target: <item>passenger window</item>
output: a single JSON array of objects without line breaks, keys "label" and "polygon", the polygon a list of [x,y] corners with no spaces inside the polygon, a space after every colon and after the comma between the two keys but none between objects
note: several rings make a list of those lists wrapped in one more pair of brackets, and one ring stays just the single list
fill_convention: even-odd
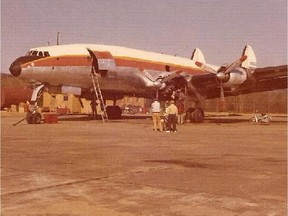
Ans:
[{"label": "passenger window", "polygon": [[42,57],[43,57],[43,52],[39,52],[38,55]]}]

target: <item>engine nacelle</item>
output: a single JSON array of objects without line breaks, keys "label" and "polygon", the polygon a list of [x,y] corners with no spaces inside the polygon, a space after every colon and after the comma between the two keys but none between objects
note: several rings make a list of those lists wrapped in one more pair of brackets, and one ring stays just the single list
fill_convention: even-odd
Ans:
[{"label": "engine nacelle", "polygon": [[236,88],[237,87],[240,85],[242,85],[247,79],[248,78],[246,70],[240,67],[237,67],[236,69],[229,73],[229,76],[226,82],[224,82],[224,87]]}]

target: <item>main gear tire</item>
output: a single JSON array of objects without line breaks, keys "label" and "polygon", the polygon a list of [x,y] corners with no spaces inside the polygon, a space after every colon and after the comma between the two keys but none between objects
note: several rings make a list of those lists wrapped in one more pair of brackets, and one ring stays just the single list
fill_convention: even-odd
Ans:
[{"label": "main gear tire", "polygon": [[33,114],[32,117],[32,124],[40,124],[42,119],[41,114],[37,112]]},{"label": "main gear tire", "polygon": [[107,105],[106,110],[108,117],[108,119],[121,119],[122,111],[120,107],[118,106],[108,106]]},{"label": "main gear tire", "polygon": [[27,112],[26,118],[26,122],[29,124],[32,124],[32,115],[34,115],[30,112]]},{"label": "main gear tire", "polygon": [[40,124],[42,120],[41,114],[37,112],[33,113],[32,112],[28,112],[26,116],[26,122],[29,124]]},{"label": "main gear tire", "polygon": [[196,108],[192,114],[193,123],[194,122],[202,123],[204,120],[204,113],[203,109],[199,108]]}]

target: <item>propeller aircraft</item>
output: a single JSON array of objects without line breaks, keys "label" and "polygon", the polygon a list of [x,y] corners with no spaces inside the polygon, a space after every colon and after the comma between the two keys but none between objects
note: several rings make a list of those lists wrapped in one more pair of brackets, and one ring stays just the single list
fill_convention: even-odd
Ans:
[{"label": "propeller aircraft", "polygon": [[[24,78],[34,86],[30,104],[35,105],[39,96],[44,89],[53,92],[60,92],[67,86],[71,87],[83,97],[90,98],[93,93],[93,86],[91,80],[91,70],[95,72],[100,84],[104,99],[114,100],[114,105],[107,112],[109,117],[120,118],[121,114],[120,107],[116,106],[116,100],[131,95],[138,97],[151,98],[157,97],[161,100],[170,100],[172,93],[179,89],[185,89],[186,97],[194,101],[195,107],[192,114],[195,121],[202,122],[204,117],[204,112],[199,103],[204,99],[219,98],[223,105],[226,96],[274,90],[287,88],[287,65],[260,68],[256,68],[256,56],[251,46],[246,45],[239,59],[228,65],[218,66],[206,63],[203,53],[198,47],[194,50],[190,59],[177,56],[173,56],[123,47],[106,45],[90,44],[71,44],[63,45],[40,47],[30,49],[27,54],[16,59],[11,65],[9,69],[13,76]],[[28,114],[29,119],[28,123],[39,123],[40,115],[32,108]]]}]

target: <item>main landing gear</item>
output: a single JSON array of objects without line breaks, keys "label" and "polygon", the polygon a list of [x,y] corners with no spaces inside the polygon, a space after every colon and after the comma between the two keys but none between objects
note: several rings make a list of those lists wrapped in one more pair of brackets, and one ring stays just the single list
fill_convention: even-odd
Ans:
[{"label": "main landing gear", "polygon": [[179,89],[173,93],[171,97],[176,100],[181,101],[187,106],[189,104],[191,104],[192,100],[195,105],[195,108],[191,107],[186,110],[186,120],[187,120],[191,121],[189,122],[202,123],[204,120],[205,114],[204,116],[204,111],[201,107],[200,100],[197,100],[197,101],[189,99],[187,95],[187,89],[186,87],[185,92],[183,89]]},{"label": "main landing gear", "polygon": [[205,117],[203,109],[199,107],[195,108],[189,108],[186,112],[186,118],[191,122],[202,123],[204,121],[204,117]]},{"label": "main landing gear", "polygon": [[118,106],[116,106],[116,100],[118,99],[113,99],[113,106],[107,106],[106,108],[107,114],[109,119],[121,119],[122,111],[120,107]]},{"label": "main landing gear", "polygon": [[107,106],[106,108],[107,114],[109,119],[121,119],[122,110],[121,109],[119,106]]}]

